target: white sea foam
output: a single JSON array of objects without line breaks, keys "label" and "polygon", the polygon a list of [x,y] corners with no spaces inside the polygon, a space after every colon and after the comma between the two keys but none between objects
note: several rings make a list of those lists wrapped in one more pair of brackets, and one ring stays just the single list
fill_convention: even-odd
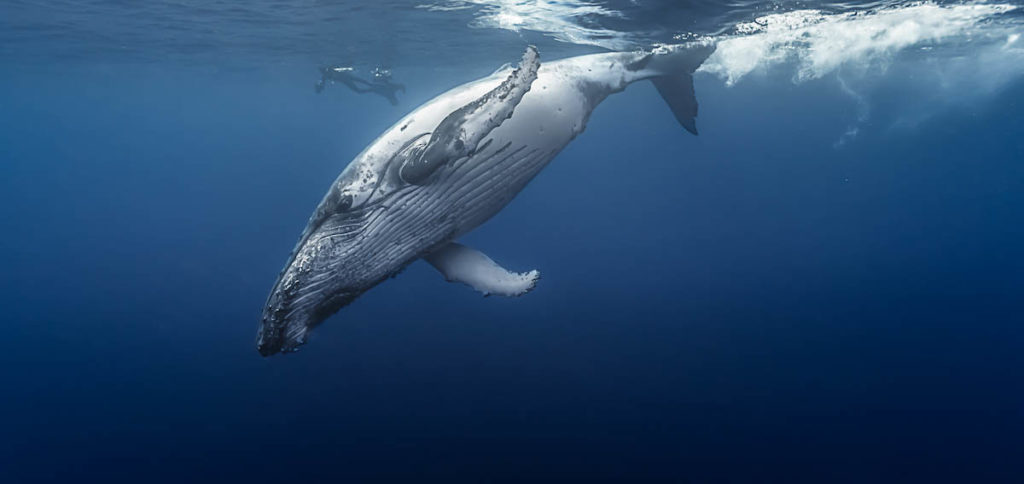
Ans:
[{"label": "white sea foam", "polygon": [[[855,103],[856,117],[835,144],[838,148],[855,139],[871,115],[870,96],[875,82],[899,59],[898,67],[913,69],[906,79],[920,85],[913,108],[908,108],[893,127],[912,126],[951,105],[976,103],[1024,74],[1024,45],[1021,16],[1010,14],[1018,6],[980,1],[955,4],[938,4],[931,1],[918,1],[838,13],[807,9],[776,13],[736,25],[731,33],[716,37],[717,50],[698,70],[721,78],[729,86],[753,74],[771,71],[791,74],[793,82],[800,83],[833,75],[842,91]],[[587,26],[603,19],[624,17],[622,13],[586,0],[443,0],[419,7],[438,11],[471,10],[474,16],[470,27],[540,32],[562,42],[599,46],[614,50],[631,50],[657,41],[644,32],[621,32]],[[682,34],[675,36],[675,42],[686,42],[700,35]]]},{"label": "white sea foam", "polygon": [[[828,14],[815,10],[801,10],[764,16],[736,27],[736,34],[720,40],[715,54],[702,66],[701,71],[716,74],[732,85],[750,73],[788,62],[796,62],[795,81],[802,81],[819,78],[842,68],[853,70],[884,69],[897,53],[912,48],[921,48],[977,36],[1005,36],[1007,32],[1002,32],[988,24],[991,20],[1016,8],[1006,4],[967,4],[944,6],[922,2],[868,11]],[[1007,45],[1016,44],[1016,39],[1008,40]]]},{"label": "white sea foam", "polygon": [[[1021,28],[1019,20],[1002,25],[994,21],[1018,7],[1012,5],[981,2],[941,5],[928,0],[839,13],[828,13],[818,10],[798,10],[767,15],[735,26],[733,33],[719,37],[717,51],[702,67],[700,71],[718,75],[731,85],[750,74],[785,64],[795,65],[794,80],[798,82],[819,78],[841,69],[848,75],[873,68],[884,70],[898,53],[908,50],[956,45],[971,40],[977,43],[997,39],[1009,49],[1024,48],[1019,32]],[[603,47],[613,50],[631,50],[644,44],[645,32],[623,32],[593,26],[594,20],[624,17],[621,12],[588,0],[440,0],[418,7],[433,11],[471,10],[474,16],[469,27],[540,32],[562,42]]]},{"label": "white sea foam", "polygon": [[[792,69],[792,80],[797,83],[834,75],[842,92],[855,103],[856,117],[833,145],[839,149],[856,138],[872,113],[868,95],[874,79],[888,70],[898,54],[918,51],[921,55],[903,57],[900,66],[913,69],[912,81],[920,86],[898,119],[891,123],[890,128],[910,128],[955,104],[976,104],[1014,79],[1024,75],[1024,48],[1019,41],[1020,19],[1009,19],[1004,15],[1017,7],[1004,4],[975,3],[941,6],[927,1],[873,10],[828,14],[815,10],[802,10],[770,15],[736,26],[735,33],[720,39],[715,53],[699,70],[721,77],[730,86],[749,75],[774,69]],[[970,55],[964,55],[963,46],[969,46]]]}]

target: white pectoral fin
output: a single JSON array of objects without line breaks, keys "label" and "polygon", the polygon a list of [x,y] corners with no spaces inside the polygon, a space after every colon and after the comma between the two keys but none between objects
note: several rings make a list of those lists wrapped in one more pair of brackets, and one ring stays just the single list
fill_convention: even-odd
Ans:
[{"label": "white pectoral fin", "polygon": [[434,266],[449,282],[461,282],[481,292],[485,295],[519,296],[533,289],[541,275],[536,269],[525,273],[511,272],[501,267],[485,254],[469,247],[452,242],[423,258]]}]

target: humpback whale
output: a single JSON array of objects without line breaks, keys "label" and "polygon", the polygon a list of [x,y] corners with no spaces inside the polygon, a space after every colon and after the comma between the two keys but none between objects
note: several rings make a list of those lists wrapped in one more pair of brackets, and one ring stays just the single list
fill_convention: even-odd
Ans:
[{"label": "humpback whale", "polygon": [[399,272],[413,261],[423,258],[450,281],[463,283],[487,295],[519,296],[533,289],[541,275],[535,270],[520,273],[505,269],[483,253],[454,241],[483,223],[507,205],[565,146],[584,130],[592,111],[607,97],[638,81],[651,80],[683,128],[695,135],[697,110],[692,74],[715,48],[708,40],[660,47],[646,51],[601,53],[541,63],[536,48],[529,46],[517,66],[501,69],[488,77],[456,87],[412,111],[363,150],[335,180],[313,214],[267,299],[258,333],[257,349],[263,356],[293,351],[306,342],[309,331],[366,291]]}]

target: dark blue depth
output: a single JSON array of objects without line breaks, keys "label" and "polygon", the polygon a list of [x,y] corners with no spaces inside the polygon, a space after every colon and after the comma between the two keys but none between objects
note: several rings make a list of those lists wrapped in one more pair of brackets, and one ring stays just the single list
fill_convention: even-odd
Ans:
[{"label": "dark blue depth", "polygon": [[1024,387],[1024,224],[1024,85],[1017,81],[983,102],[944,107],[912,128],[891,127],[907,108],[908,88],[897,75],[873,89],[871,118],[846,146],[832,146],[857,115],[831,77],[794,86],[787,75],[753,79],[730,88],[708,76],[697,76],[701,137],[685,134],[650,85],[637,85],[600,106],[586,131],[502,213],[465,240],[513,270],[540,269],[544,276],[535,292],[518,299],[483,298],[466,287],[447,283],[422,261],[362,297],[313,332],[310,343],[297,354],[261,359],[253,343],[263,301],[307,218],[334,177],[367,143],[420,102],[482,72],[406,71],[409,92],[399,107],[337,89],[314,95],[315,70],[272,65],[243,70],[95,62],[67,67],[41,65],[4,67],[0,80],[0,295],[4,336],[0,341],[0,482],[360,482],[366,480],[432,481],[905,482],[1018,482],[1024,478]]}]

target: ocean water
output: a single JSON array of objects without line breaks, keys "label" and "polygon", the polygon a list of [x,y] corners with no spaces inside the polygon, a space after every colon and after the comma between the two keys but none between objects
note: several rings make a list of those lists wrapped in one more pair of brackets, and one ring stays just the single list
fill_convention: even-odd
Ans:
[{"label": "ocean water", "polygon": [[[1024,5],[1017,0],[978,2],[449,1],[155,2],[6,0],[0,7],[0,298],[4,338],[0,338],[0,483],[60,482],[1021,482],[1024,478],[1024,64]],[[520,298],[485,298],[418,261],[319,325],[299,352],[263,358],[254,341],[266,296],[313,209],[339,172],[370,142],[413,108],[452,87],[489,74],[534,43],[545,60],[610,50],[632,50],[711,37],[719,47],[696,74],[699,137],[682,131],[652,86],[642,82],[606,99],[581,134],[500,215],[462,239],[513,270],[539,269],[544,276],[534,291]],[[386,67],[404,87],[397,104],[333,84],[317,95],[318,66]]]}]

